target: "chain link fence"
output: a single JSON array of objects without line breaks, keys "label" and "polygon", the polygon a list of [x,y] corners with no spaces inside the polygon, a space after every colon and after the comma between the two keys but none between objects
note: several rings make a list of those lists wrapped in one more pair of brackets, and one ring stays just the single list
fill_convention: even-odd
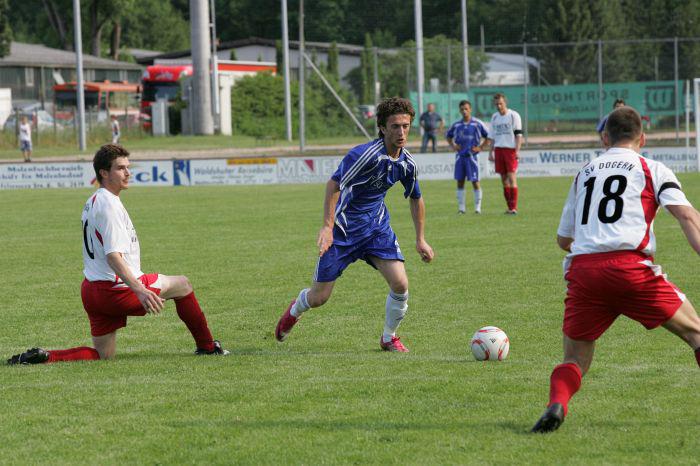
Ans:
[{"label": "chain link fence", "polygon": [[[465,82],[463,51],[460,42],[443,38],[438,41],[427,39],[423,48],[425,77],[423,104],[434,103],[447,124],[460,118],[457,104],[464,99],[471,101],[474,116],[488,121],[494,110],[491,96],[499,91],[507,96],[510,107],[521,113],[527,133],[591,132],[601,118],[611,111],[615,99],[622,99],[643,116],[647,131],[670,132],[669,138],[680,140],[685,137],[686,120],[693,131],[692,79],[700,75],[700,38],[641,39],[637,40],[589,41],[572,43],[520,44],[469,47],[469,82]],[[407,95],[417,106],[416,47],[410,43],[409,46],[388,50],[381,48],[378,59],[379,97],[393,95]]]}]

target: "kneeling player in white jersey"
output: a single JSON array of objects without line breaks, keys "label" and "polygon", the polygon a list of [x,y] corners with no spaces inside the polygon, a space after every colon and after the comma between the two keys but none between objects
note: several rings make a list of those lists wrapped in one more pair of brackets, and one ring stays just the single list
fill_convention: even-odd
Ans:
[{"label": "kneeling player in white jersey", "polygon": [[596,341],[619,315],[624,315],[651,329],[662,326],[680,337],[694,350],[696,361],[700,367],[700,317],[682,292],[665,277],[660,266],[653,264],[656,242],[652,226],[660,205],[665,208],[677,219],[691,247],[700,255],[700,213],[688,202],[675,175],[663,164],[638,155],[645,141],[640,115],[630,107],[622,107],[610,113],[603,135],[605,145],[609,150],[589,163],[578,173],[568,195],[559,226],[557,239],[560,247],[569,252],[564,263],[567,291],[563,326],[564,340],[564,362],[554,368],[551,375],[549,404],[545,412],[533,428],[533,432],[550,432],[559,428],[567,413],[568,402],[578,390],[592,360]]},{"label": "kneeling player in white jersey", "polygon": [[398,98],[388,98],[377,107],[377,123],[379,130],[379,138],[350,150],[328,182],[326,188],[323,225],[318,235],[319,258],[311,288],[303,289],[291,303],[278,322],[275,333],[277,341],[284,341],[304,311],[323,305],[330,297],[335,282],[349,264],[361,259],[380,271],[390,288],[386,301],[386,320],[380,346],[384,351],[408,352],[396,334],[396,330],[407,311],[408,281],[397,239],[389,223],[389,213],[384,202],[386,192],[399,181],[405,189],[404,196],[408,198],[416,234],[416,249],[423,261],[430,262],[435,254],[424,238],[424,204],[418,182],[415,162],[405,148],[410,127],[415,113],[409,100]]},{"label": "kneeling player in white jersey", "polygon": [[9,359],[7,364],[30,364],[65,361],[109,359],[115,355],[117,329],[127,326],[127,316],[142,316],[147,313],[158,314],[163,310],[165,300],[174,299],[178,316],[186,325],[193,337],[197,347],[195,354],[208,354],[225,355],[229,352],[223,349],[218,341],[213,340],[205,317],[194,294],[192,286],[186,276],[169,276],[156,273],[144,274],[140,268],[140,246],[133,224],[119,196],[122,191],[128,188],[130,175],[128,151],[119,145],[108,144],[101,147],[94,157],[93,164],[100,187],[86,202],[82,215],[84,274],[85,278],[81,288],[82,301],[89,320],[94,348],[86,347],[47,351],[40,348],[32,348]]}]

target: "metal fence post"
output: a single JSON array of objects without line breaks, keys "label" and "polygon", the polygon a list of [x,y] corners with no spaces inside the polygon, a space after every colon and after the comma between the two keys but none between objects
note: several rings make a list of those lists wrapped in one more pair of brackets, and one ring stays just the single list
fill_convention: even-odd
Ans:
[{"label": "metal fence post", "polygon": [[675,99],[674,105],[675,111],[675,120],[676,142],[679,142],[679,101],[680,101],[678,81],[679,80],[678,71],[678,37],[674,37],[674,87],[675,91],[674,95]]},{"label": "metal fence post", "polygon": [[602,40],[598,40],[598,84],[599,116],[599,120],[603,118],[603,67],[602,48],[603,44]]},{"label": "metal fence post", "polygon": [[523,71],[524,93],[524,125],[523,129],[524,133],[524,138],[525,148],[528,144],[528,105],[529,101],[528,90],[528,79],[529,75],[528,71],[527,52],[527,43],[523,41]]}]

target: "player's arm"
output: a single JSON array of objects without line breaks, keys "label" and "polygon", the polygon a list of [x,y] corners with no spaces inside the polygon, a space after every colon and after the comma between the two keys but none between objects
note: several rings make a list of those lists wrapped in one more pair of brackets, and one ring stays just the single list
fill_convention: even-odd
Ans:
[{"label": "player's arm", "polygon": [[326,185],[326,190],[324,202],[323,223],[318,235],[317,244],[319,248],[319,256],[321,256],[329,249],[333,242],[333,228],[335,220],[335,207],[337,203],[340,192],[339,183],[334,179],[330,179]]},{"label": "player's arm", "polygon": [[113,252],[106,255],[107,262],[112,269],[129,287],[136,295],[146,311],[150,313],[157,314],[161,312],[163,308],[163,304],[165,300],[161,298],[154,292],[145,287],[133,274],[123,258],[121,253],[117,252]]},{"label": "player's arm", "polygon": [[523,137],[523,131],[521,119],[518,113],[513,113],[514,121],[514,127],[513,127],[515,138],[515,147],[516,157],[519,157],[520,150],[522,145]]},{"label": "player's arm", "polygon": [[700,213],[693,207],[689,205],[669,205],[665,207],[678,221],[689,243],[696,253],[700,254]]},{"label": "player's arm", "polygon": [[571,246],[574,240],[574,239],[569,237],[558,235],[557,236],[557,242],[560,248],[564,250],[564,251],[571,252]]},{"label": "player's arm", "polygon": [[489,153],[488,160],[492,162],[496,161],[495,160],[494,153],[494,139],[490,137],[487,137],[485,143],[489,148]]},{"label": "player's arm", "polygon": [[416,249],[424,262],[429,262],[433,259],[434,255],[432,247],[424,240],[425,206],[422,196],[418,198],[409,198],[410,208],[416,234]]}]

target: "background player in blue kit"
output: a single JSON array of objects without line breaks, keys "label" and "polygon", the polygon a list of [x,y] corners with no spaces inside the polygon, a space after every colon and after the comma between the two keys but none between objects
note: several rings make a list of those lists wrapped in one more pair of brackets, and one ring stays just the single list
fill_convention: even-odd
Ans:
[{"label": "background player in blue kit", "polygon": [[349,265],[361,258],[380,272],[390,287],[385,306],[386,318],[380,346],[384,351],[409,352],[396,335],[396,330],[407,312],[408,281],[399,244],[389,222],[389,213],[384,202],[386,192],[398,181],[404,186],[404,196],[408,199],[416,233],[416,249],[424,262],[430,262],[435,254],[424,238],[424,225],[425,209],[417,177],[416,163],[405,147],[415,112],[409,100],[396,97],[383,100],[376,109],[379,138],[350,150],[326,185],[323,224],[318,236],[319,257],[311,288],[303,289],[291,303],[278,322],[275,332],[278,341],[283,341],[305,311],[323,305],[330,297],[335,281]]},{"label": "background player in blue kit", "polygon": [[471,117],[471,103],[463,99],[458,105],[463,118],[453,124],[446,133],[447,142],[456,153],[454,178],[457,182],[457,190],[458,212],[462,214],[466,212],[464,183],[466,178],[472,182],[474,198],[475,213],[481,213],[482,192],[479,180],[479,170],[477,158],[478,154],[483,148],[483,144],[488,135],[488,131],[485,125],[481,120]]}]

